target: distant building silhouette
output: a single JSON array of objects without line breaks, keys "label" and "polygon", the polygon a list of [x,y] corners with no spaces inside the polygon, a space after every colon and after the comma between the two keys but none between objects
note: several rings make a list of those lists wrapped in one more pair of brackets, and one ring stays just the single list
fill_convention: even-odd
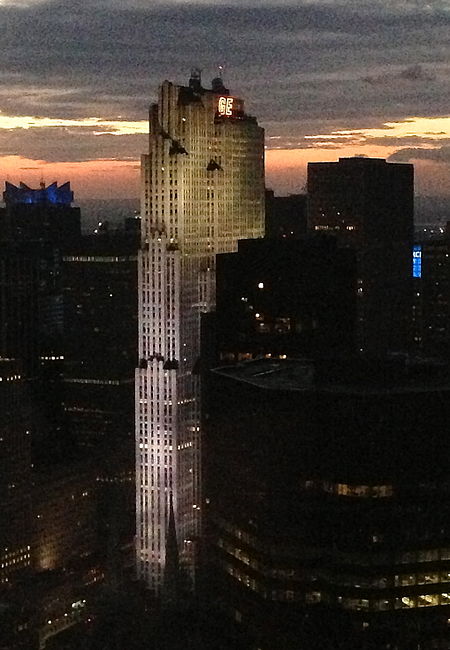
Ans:
[{"label": "distant building silhouette", "polygon": [[265,220],[265,236],[268,238],[297,238],[306,234],[307,224],[307,196],[304,194],[294,194],[286,196],[275,196],[273,190],[266,190],[266,200],[265,205],[266,209]]}]

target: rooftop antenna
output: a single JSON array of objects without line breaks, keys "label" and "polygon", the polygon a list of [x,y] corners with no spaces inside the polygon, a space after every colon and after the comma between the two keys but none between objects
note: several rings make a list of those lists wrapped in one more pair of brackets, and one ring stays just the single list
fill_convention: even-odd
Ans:
[{"label": "rooftop antenna", "polygon": [[229,92],[227,88],[225,87],[223,79],[223,74],[225,67],[224,65],[220,64],[217,67],[218,72],[218,76],[213,79],[212,84],[212,89],[216,92],[227,93]]},{"label": "rooftop antenna", "polygon": [[195,90],[199,90],[201,87],[201,69],[197,67],[193,67],[191,70],[191,74],[189,82],[189,86]]}]

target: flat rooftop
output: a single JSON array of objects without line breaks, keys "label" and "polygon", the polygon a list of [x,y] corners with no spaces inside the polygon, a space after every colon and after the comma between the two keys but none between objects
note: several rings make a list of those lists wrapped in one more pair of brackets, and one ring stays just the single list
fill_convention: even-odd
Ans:
[{"label": "flat rooftop", "polygon": [[310,359],[283,359],[261,358],[216,368],[211,372],[262,388],[273,390],[304,391],[341,392],[367,395],[450,390],[450,366],[431,359],[389,358],[385,361],[359,359],[323,361],[316,362]]}]

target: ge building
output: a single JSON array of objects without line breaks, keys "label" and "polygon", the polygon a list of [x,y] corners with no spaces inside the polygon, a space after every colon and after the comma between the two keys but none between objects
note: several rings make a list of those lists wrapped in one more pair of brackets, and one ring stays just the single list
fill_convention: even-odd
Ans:
[{"label": "ge building", "polygon": [[243,101],[230,95],[220,78],[214,79],[210,89],[203,88],[199,71],[194,70],[186,87],[165,81],[160,88],[158,102],[150,108],[149,151],[142,159],[142,239],[138,262],[139,286],[138,330],[139,366],[136,371],[136,401],[137,573],[156,594],[164,594],[163,585],[174,584],[170,573],[179,566],[189,582],[193,579],[201,518],[200,469],[201,434],[199,415],[199,346],[201,313],[212,309],[215,301],[215,254],[237,250],[238,239],[262,237],[264,228],[264,133],[254,117],[245,113]]}]

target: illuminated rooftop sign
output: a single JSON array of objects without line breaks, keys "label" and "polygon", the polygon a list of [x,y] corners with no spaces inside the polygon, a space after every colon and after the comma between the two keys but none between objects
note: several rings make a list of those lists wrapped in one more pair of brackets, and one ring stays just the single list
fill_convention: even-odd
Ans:
[{"label": "illuminated rooftop sign", "polygon": [[218,112],[220,116],[232,116],[233,112],[234,98],[230,97],[221,96],[218,100]]}]

